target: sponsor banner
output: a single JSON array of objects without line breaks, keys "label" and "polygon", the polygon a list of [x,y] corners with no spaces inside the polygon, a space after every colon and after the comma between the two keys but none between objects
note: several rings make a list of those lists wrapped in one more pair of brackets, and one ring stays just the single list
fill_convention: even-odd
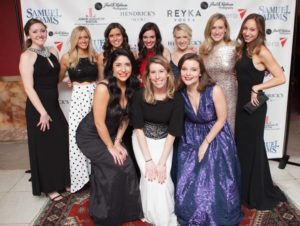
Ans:
[{"label": "sponsor banner", "polygon": [[[264,16],[266,20],[266,44],[284,71],[286,76],[286,82],[284,85],[267,90],[266,92],[269,97],[265,129],[265,141],[267,153],[269,158],[277,158],[282,156],[283,152],[288,92],[294,28],[294,21],[296,4],[296,0],[262,0],[258,1],[246,0],[242,1],[238,0],[196,0],[190,1],[168,0],[118,0],[114,1],[104,0],[80,0],[76,1],[70,0],[53,0],[46,3],[42,0],[21,0],[21,4],[23,24],[31,18],[37,18],[43,21],[48,27],[48,39],[46,45],[56,47],[61,56],[69,49],[69,37],[72,30],[75,26],[82,25],[87,26],[91,33],[95,49],[101,53],[104,40],[104,31],[108,24],[112,22],[120,22],[125,28],[129,38],[130,45],[133,51],[137,50],[137,41],[139,32],[142,26],[147,22],[152,22],[157,23],[161,31],[163,44],[172,51],[174,50],[174,41],[172,31],[174,26],[179,23],[186,23],[193,29],[193,36],[191,42],[191,46],[198,50],[199,47],[204,38],[204,28],[209,17],[213,14],[217,12],[224,14],[227,18],[230,25],[231,37],[234,41],[238,33],[242,22],[245,17],[251,13],[258,13]],[[71,89],[61,85],[60,92],[60,103],[65,114],[68,115]],[[266,81],[272,75],[266,75]]]}]

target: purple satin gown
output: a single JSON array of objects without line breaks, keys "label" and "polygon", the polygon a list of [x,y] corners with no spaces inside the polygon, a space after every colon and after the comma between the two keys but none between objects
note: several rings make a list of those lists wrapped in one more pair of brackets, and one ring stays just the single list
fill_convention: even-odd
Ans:
[{"label": "purple satin gown", "polygon": [[215,123],[217,118],[212,96],[213,86],[209,86],[201,95],[198,111],[195,113],[189,100],[186,90],[181,91],[184,100],[185,112],[184,134],[180,139],[178,154],[178,178],[176,190],[176,196],[175,209],[178,220],[181,226],[237,225],[240,221],[242,217],[240,202],[240,167],[236,148],[232,133],[227,122],[215,138],[210,144],[202,161],[198,163],[198,150],[200,145]]}]

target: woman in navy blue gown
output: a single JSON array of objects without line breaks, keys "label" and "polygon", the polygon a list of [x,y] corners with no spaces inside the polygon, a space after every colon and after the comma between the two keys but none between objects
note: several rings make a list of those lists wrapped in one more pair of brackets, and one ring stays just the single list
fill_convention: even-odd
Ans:
[{"label": "woman in navy blue gown", "polygon": [[193,53],[187,53],[180,59],[179,64],[180,77],[179,88],[184,100],[185,114],[184,133],[180,139],[178,153],[178,178],[176,192],[175,210],[181,226],[217,225],[237,225],[241,219],[240,196],[240,170],[235,143],[229,126],[226,120],[226,103],[224,95],[220,87],[214,84],[210,78],[206,73],[202,59],[197,55]]}]

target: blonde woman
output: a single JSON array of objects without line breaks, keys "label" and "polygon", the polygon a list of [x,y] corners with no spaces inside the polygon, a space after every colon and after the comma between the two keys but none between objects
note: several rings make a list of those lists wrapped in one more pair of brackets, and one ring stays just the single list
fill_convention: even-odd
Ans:
[{"label": "blonde woman", "polygon": [[181,23],[176,25],[173,29],[173,35],[175,43],[176,49],[175,51],[171,53],[171,59],[170,63],[174,76],[177,78],[179,74],[178,65],[178,63],[181,57],[186,53],[190,53],[195,52],[192,48],[189,47],[192,36],[192,30],[188,25],[184,23]]},{"label": "blonde woman", "polygon": [[156,55],[149,59],[145,69],[145,88],[136,92],[133,100],[132,113],[132,122],[134,129],[132,140],[134,152],[141,173],[140,186],[143,210],[146,221],[157,226],[177,226],[177,221],[174,212],[174,185],[171,179],[170,174],[172,159],[173,144],[175,137],[181,135],[182,131],[183,115],[183,103],[181,97],[175,92],[174,79],[169,63],[164,57]]},{"label": "blonde woman", "polygon": [[230,36],[230,30],[229,25],[226,18],[223,14],[216,13],[211,16],[207,22],[204,34],[205,38],[204,42],[200,47],[200,54],[203,59],[205,67],[208,73],[213,79],[222,89],[224,93],[226,99],[227,107],[227,118],[232,132],[234,132],[235,124],[235,117],[237,94],[237,82],[235,76],[234,77],[235,72],[234,65],[235,67],[236,58],[235,43],[231,41]]},{"label": "blonde woman", "polygon": [[78,147],[75,139],[75,135],[78,125],[91,109],[94,90],[96,86],[96,80],[100,79],[100,75],[97,62],[97,55],[92,45],[91,35],[88,29],[83,26],[78,26],[73,29],[70,38],[70,50],[65,54],[63,56],[60,63],[61,67],[60,76],[63,77],[67,71],[69,78],[72,84],[72,90],[71,105],[69,115],[69,141],[70,147],[69,152],[71,180],[71,192],[73,193],[79,190],[89,181],[90,167],[89,161],[82,153]]}]

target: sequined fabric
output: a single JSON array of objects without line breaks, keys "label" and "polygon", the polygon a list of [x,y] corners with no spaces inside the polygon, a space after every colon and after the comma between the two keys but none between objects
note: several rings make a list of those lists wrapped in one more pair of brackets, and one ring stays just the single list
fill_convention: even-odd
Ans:
[{"label": "sequined fabric", "polygon": [[234,44],[227,44],[229,45],[215,46],[214,48],[208,56],[204,56],[203,59],[207,72],[222,89],[225,95],[227,106],[227,120],[229,123],[232,132],[234,132],[235,124],[235,116],[237,96],[237,82],[234,75],[234,69],[236,60],[235,57],[236,53]]},{"label": "sequined fabric", "polygon": [[212,98],[212,94],[213,86],[207,88],[201,95],[198,111],[194,112],[185,89],[181,93],[184,99],[185,111],[184,133],[180,139],[178,153],[178,177],[177,179],[175,209],[178,220],[181,226],[198,226],[203,225],[207,226],[220,225],[237,225],[242,217],[240,206],[240,168],[235,143],[231,131],[227,122],[215,138],[211,141],[202,161],[199,164],[198,157],[198,150],[200,145],[215,123],[217,119],[214,104]]},{"label": "sequined fabric", "polygon": [[168,126],[165,124],[160,124],[148,122],[145,121],[144,124],[143,131],[146,137],[151,138],[157,140],[157,139],[161,139],[167,137],[168,133]]}]

